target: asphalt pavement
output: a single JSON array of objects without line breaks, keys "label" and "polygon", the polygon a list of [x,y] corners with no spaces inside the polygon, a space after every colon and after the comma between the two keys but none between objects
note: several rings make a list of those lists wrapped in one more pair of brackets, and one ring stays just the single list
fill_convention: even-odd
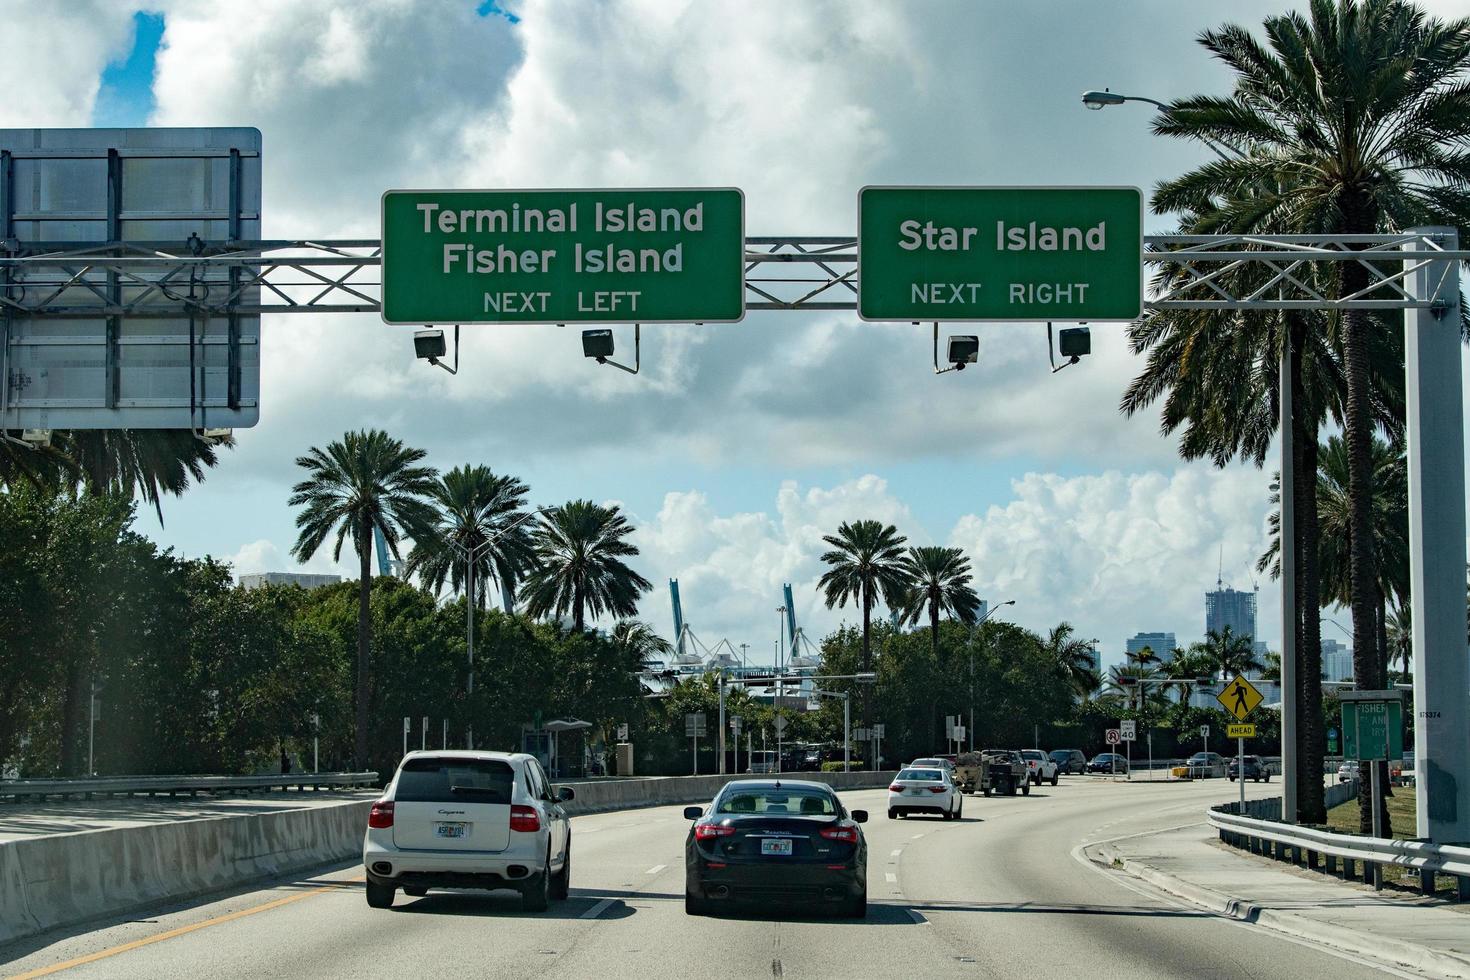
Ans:
[{"label": "asphalt pavement", "polygon": [[[1086,845],[1201,821],[1205,806],[1233,796],[1236,786],[1224,780],[1165,785],[1074,776],[1014,798],[967,797],[961,822],[932,818],[886,819],[884,790],[844,793],[850,807],[869,809],[869,917],[855,922],[769,908],[707,918],[684,915],[682,849],[688,825],[677,806],[575,817],[571,898],[541,915],[523,914],[514,893],[434,892],[417,900],[400,895],[392,910],[370,910],[363,897],[359,865],[193,905],[0,948],[0,972],[13,976],[192,978],[210,973],[246,977],[583,977],[610,978],[743,977],[1088,977],[1351,978],[1384,976],[1384,967],[1180,903],[1125,873],[1086,860]],[[1248,788],[1252,796],[1278,791],[1275,785]]]}]

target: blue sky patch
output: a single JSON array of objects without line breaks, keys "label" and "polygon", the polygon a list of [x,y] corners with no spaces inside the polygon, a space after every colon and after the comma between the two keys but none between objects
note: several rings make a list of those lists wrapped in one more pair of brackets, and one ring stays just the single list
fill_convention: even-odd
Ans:
[{"label": "blue sky patch", "polygon": [[512,24],[520,23],[521,17],[503,8],[494,0],[482,0],[476,10],[477,14],[482,17],[495,16],[502,17]]},{"label": "blue sky patch", "polygon": [[152,88],[156,56],[165,28],[164,15],[140,11],[134,15],[134,41],[126,60],[110,63],[102,74],[98,93],[93,110],[92,125],[100,127],[143,127],[156,106]]}]

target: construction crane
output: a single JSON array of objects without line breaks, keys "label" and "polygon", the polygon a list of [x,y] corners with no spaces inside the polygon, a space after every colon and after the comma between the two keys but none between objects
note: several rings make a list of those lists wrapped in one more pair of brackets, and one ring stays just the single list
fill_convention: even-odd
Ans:
[{"label": "construction crane", "polygon": [[703,643],[684,619],[677,579],[669,579],[669,585],[675,634],[673,669],[676,673],[684,675],[700,674],[713,671],[739,673],[740,661],[733,644],[727,639],[721,639],[711,647]]},{"label": "construction crane", "polygon": [[813,669],[820,666],[820,651],[809,639],[797,623],[791,583],[783,586],[786,614],[788,641],[791,655],[787,665],[794,670]]}]

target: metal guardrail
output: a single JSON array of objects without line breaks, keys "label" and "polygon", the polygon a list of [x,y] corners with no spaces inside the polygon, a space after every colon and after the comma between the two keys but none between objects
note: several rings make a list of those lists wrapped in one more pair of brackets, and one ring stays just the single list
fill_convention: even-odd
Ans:
[{"label": "metal guardrail", "polygon": [[163,795],[210,793],[245,793],[261,790],[345,788],[377,785],[378,772],[364,771],[231,776],[207,775],[93,777],[40,780],[0,780],[0,801],[73,797]]},{"label": "metal guardrail", "polygon": [[1361,880],[1371,883],[1375,880],[1376,870],[1385,865],[1395,865],[1415,871],[1420,879],[1420,892],[1434,894],[1434,875],[1456,876],[1458,899],[1470,902],[1470,846],[1439,845],[1420,840],[1386,839],[1340,833],[1308,826],[1295,825],[1238,814],[1238,804],[1230,803],[1212,808],[1208,814],[1208,822],[1218,830],[1222,842],[1259,854],[1318,870],[1317,856],[1323,857],[1323,871],[1340,874],[1346,880],[1360,880],[1354,866],[1362,864]]}]

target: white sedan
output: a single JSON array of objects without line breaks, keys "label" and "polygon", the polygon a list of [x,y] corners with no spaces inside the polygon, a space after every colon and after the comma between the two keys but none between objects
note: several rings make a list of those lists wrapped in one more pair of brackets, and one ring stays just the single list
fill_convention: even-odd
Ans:
[{"label": "white sedan", "polygon": [[947,820],[957,819],[962,815],[963,795],[955,785],[951,774],[946,767],[928,768],[911,767],[901,770],[889,787],[888,814],[891,820],[910,813],[937,813]]}]

